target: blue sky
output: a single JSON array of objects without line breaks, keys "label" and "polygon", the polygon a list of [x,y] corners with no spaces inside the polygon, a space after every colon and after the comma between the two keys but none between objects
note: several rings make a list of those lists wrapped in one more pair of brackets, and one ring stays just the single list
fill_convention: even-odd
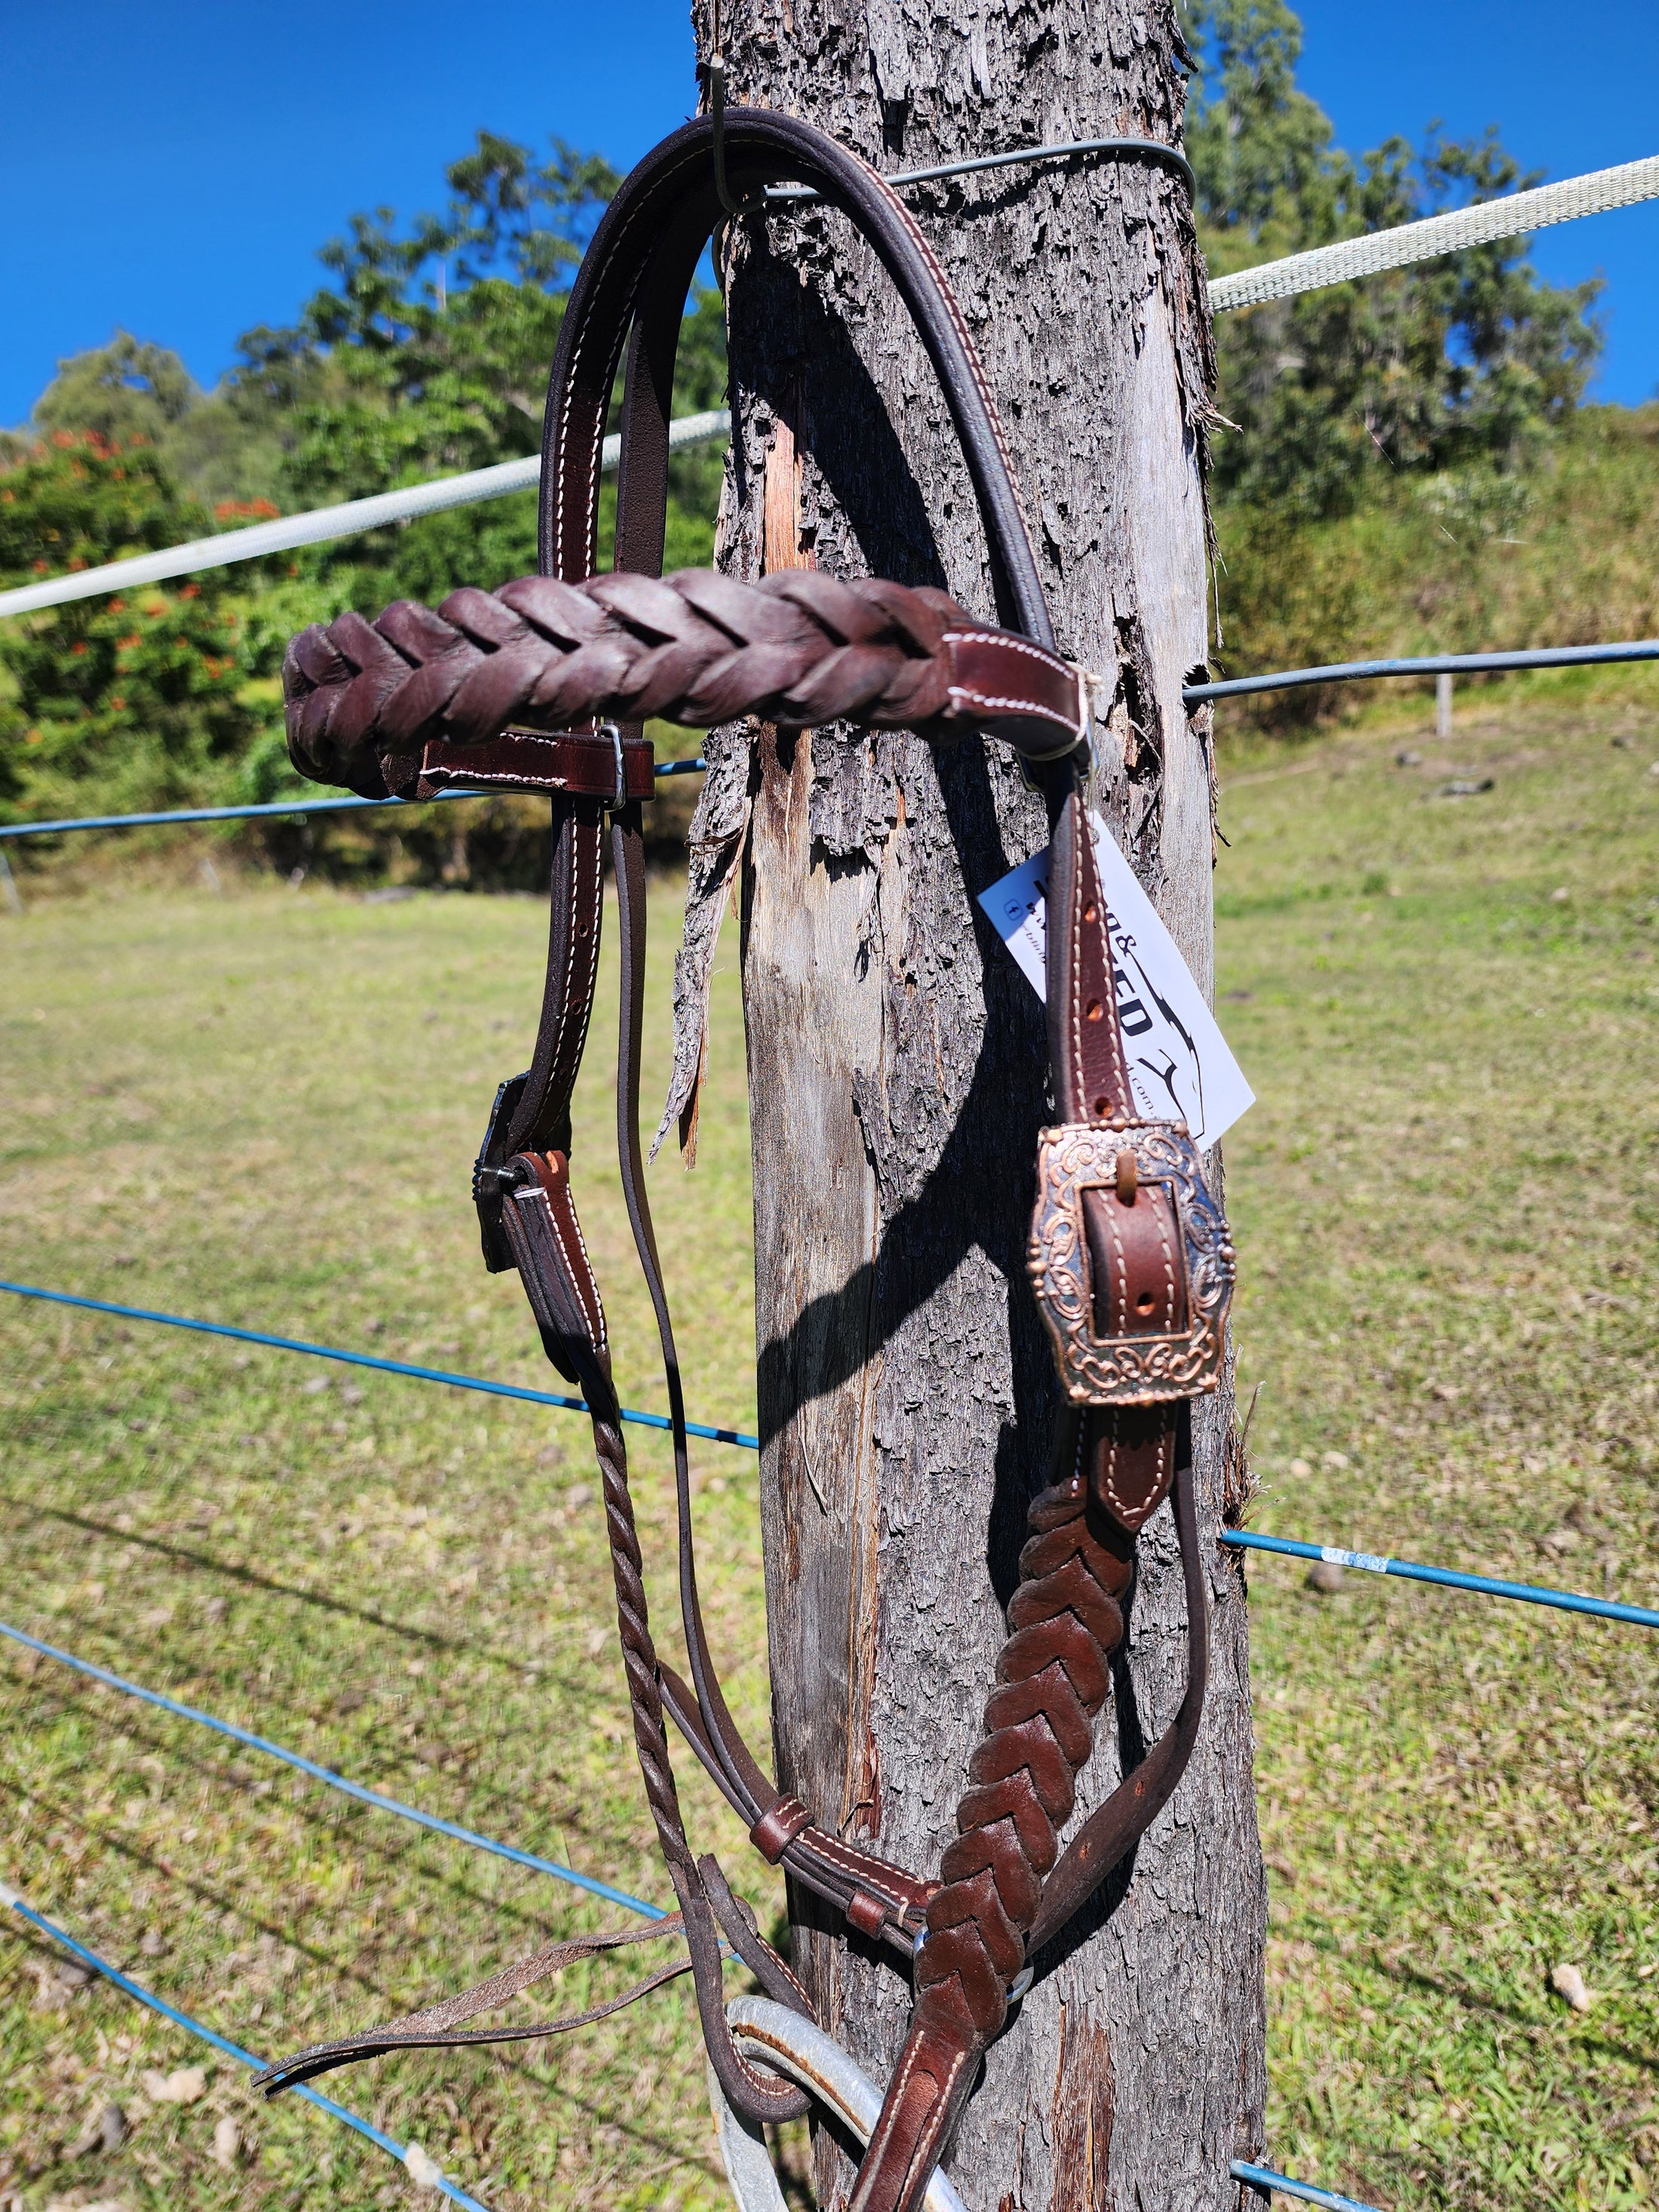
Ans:
[{"label": "blue sky", "polygon": [[[441,166],[465,149],[480,124],[533,143],[554,131],[625,167],[694,106],[691,40],[683,0],[499,1],[473,15],[427,0],[240,0],[228,9],[154,0],[143,10],[90,0],[70,7],[14,0],[5,13],[6,128],[1,136],[0,423],[21,421],[61,356],[102,342],[118,325],[177,349],[204,384],[227,367],[244,327],[289,319],[319,280],[313,252],[355,210],[388,201],[404,213],[442,202]],[[1543,0],[1467,0],[1455,7],[1408,0],[1362,10],[1342,0],[1306,0],[1303,82],[1334,118],[1339,141],[1358,150],[1396,131],[1415,137],[1433,116],[1460,137],[1496,121],[1522,163],[1559,177],[1659,151],[1659,11],[1650,0],[1620,0],[1574,19],[1571,39]],[[1557,283],[1603,274],[1608,342],[1598,396],[1635,403],[1659,388],[1659,203],[1540,234],[1536,264]]]}]

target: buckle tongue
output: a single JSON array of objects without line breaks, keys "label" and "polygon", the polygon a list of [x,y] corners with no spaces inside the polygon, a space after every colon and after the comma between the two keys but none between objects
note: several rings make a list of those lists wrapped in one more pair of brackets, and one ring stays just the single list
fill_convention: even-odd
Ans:
[{"label": "buckle tongue", "polygon": [[[1034,1291],[1054,1347],[1062,1388],[1073,1403],[1132,1406],[1215,1390],[1224,1360],[1225,1317],[1235,1279],[1236,1255],[1226,1222],[1205,1184],[1198,1152],[1183,1121],[1122,1121],[1060,1126],[1040,1131],[1037,1158],[1038,1194],[1026,1259]],[[1170,1333],[1098,1335],[1096,1329],[1083,1202],[1085,1191],[1128,1193],[1158,1186],[1170,1197],[1179,1227],[1187,1288],[1188,1327]]]}]

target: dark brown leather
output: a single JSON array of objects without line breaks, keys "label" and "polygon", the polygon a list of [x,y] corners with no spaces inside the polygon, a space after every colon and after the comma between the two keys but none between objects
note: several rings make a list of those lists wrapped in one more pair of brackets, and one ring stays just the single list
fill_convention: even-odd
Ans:
[{"label": "dark brown leather", "polygon": [[[475,1182],[489,1265],[518,1265],[550,1357],[580,1382],[594,1419],[640,1765],[683,1917],[710,2058],[734,2105],[762,2120],[799,2106],[733,2047],[720,1998],[719,1929],[783,2002],[805,2001],[798,1983],[737,1905],[713,1860],[693,1861],[680,1820],[661,1717],[665,1706],[765,1854],[902,1954],[924,1917],[914,2021],[854,2194],[859,2212],[912,2212],[1026,1961],[1086,1899],[1170,1797],[1192,1749],[1202,1705],[1206,1633],[1184,1401],[1063,1410],[1054,1484],[1035,1504],[997,1680],[939,1884],[889,1866],[817,1826],[769,1781],[734,1727],[708,1653],[698,1596],[681,1380],[645,1194],[637,1117],[644,967],[644,890],[637,797],[613,811],[611,832],[623,975],[617,1112],[623,1188],[661,1335],[674,1436],[689,1686],[658,1661],[650,1636],[600,1304],[568,1194],[568,1098],[591,1001],[599,911],[599,796],[614,797],[615,745],[609,735],[533,736],[605,713],[617,716],[631,775],[638,717],[654,711],[708,724],[748,712],[799,727],[842,717],[952,737],[970,726],[1012,740],[1036,763],[1052,821],[1047,999],[1056,1102],[1065,1124],[1133,1119],[1106,914],[1072,757],[1085,722],[1078,675],[1059,658],[994,410],[964,322],[913,218],[862,163],[791,118],[736,109],[726,116],[727,176],[743,198],[785,177],[811,185],[865,231],[917,319],[959,434],[987,528],[1003,631],[977,622],[938,593],[795,569],[756,586],[695,572],[661,584],[642,572],[592,580],[604,417],[631,321],[616,540],[620,570],[659,568],[673,358],[685,290],[717,211],[708,123],[691,124],[646,157],[606,212],[572,290],[549,389],[542,487],[542,578],[449,599],[437,614],[400,604],[371,626],[353,615],[295,642],[286,675],[291,750],[306,772],[365,790],[437,788],[439,777],[555,782],[565,745],[580,781],[557,787],[549,981],[535,1066],[502,1090]],[[1165,1734],[1058,1853],[1121,1632],[1136,1531],[1173,1487],[1185,1575],[1190,1643],[1186,1695]],[[1119,1153],[1118,1186],[1082,1194],[1097,1334],[1155,1335],[1180,1328],[1188,1303],[1180,1222],[1162,1185],[1137,1188]]]},{"label": "dark brown leather", "polygon": [[255,2074],[252,2084],[269,2097],[341,2066],[401,2049],[497,2044],[539,2039],[590,2024],[637,2001],[641,1996],[690,1970],[690,1959],[679,1958],[617,1997],[577,2014],[515,2027],[457,2033],[464,2021],[501,2006],[569,1964],[586,1961],[610,1950],[684,1934],[681,1916],[673,1913],[647,1925],[568,1940],[556,1944],[465,1992],[383,2026],[305,2049]]},{"label": "dark brown leather", "polygon": [[655,788],[653,748],[642,738],[618,739],[622,754],[623,789],[617,790],[617,748],[608,738],[569,733],[551,737],[510,728],[491,742],[465,746],[435,739],[423,746],[416,793],[424,799],[446,788],[492,788],[562,793],[604,799],[653,799]]},{"label": "dark brown leather", "polygon": [[[292,640],[284,662],[283,680],[289,756],[304,775],[364,791],[392,787],[381,762],[424,755],[422,791],[451,781],[546,786],[546,778],[517,774],[500,734],[511,726],[556,732],[595,717],[659,717],[703,727],[754,714],[782,726],[812,726],[845,719],[950,738],[979,727],[1038,758],[1074,748],[1087,726],[1079,672],[1033,642],[981,625],[940,592],[866,579],[847,583],[817,570],[790,570],[750,586],[713,571],[684,570],[668,580],[617,573],[572,585],[548,576],[520,579],[489,594],[466,586],[449,595],[437,612],[397,601],[372,624],[349,611]],[[577,762],[580,750],[568,744],[550,750],[550,762]]]},{"label": "dark brown leather", "polygon": [[796,1799],[787,1796],[781,1798],[754,1823],[750,1831],[750,1841],[770,1864],[779,1864],[788,1845],[811,1821],[807,1808]]}]

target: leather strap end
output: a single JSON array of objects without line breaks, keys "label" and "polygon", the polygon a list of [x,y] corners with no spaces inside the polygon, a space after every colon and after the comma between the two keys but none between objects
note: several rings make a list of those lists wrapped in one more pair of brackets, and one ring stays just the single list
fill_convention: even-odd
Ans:
[{"label": "leather strap end", "polygon": [[533,1180],[526,1178],[502,1204],[501,1224],[545,1343],[561,1372],[574,1377],[574,1366],[554,1353],[555,1345],[582,1346],[590,1358],[604,1365],[609,1358],[605,1312],[570,1196],[568,1163],[563,1153],[519,1153],[508,1164],[509,1170],[531,1170]]},{"label": "leather strap end", "polygon": [[845,1917],[849,1924],[867,1938],[872,1940],[879,1936],[888,1917],[888,1908],[881,1899],[861,1888],[854,1890],[845,1908]]},{"label": "leather strap end", "polygon": [[947,631],[943,641],[949,656],[948,719],[969,722],[992,737],[1011,744],[1029,760],[1052,760],[1070,753],[1084,740],[1090,725],[1086,687],[1081,671],[1035,642],[1005,631],[975,629]]}]

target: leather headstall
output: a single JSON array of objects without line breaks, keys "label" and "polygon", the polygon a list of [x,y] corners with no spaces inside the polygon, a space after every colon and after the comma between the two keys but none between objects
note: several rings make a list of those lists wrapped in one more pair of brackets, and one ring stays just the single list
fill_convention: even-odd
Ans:
[{"label": "leather headstall", "polygon": [[[680,1912],[653,1931],[683,1936],[688,1955],[641,1986],[690,1971],[712,2065],[734,2107],[760,2122],[799,2115],[802,2093],[740,2054],[727,2027],[721,1990],[722,1936],[774,1999],[810,2014],[807,1995],[708,1856],[694,1857],[680,1814],[664,1717],[672,1717],[762,1852],[915,1974],[913,2021],[854,2191],[853,2212],[913,2212],[1036,1955],[1088,1899],[1171,1797],[1195,1741],[1206,1683],[1207,1621],[1191,1469],[1189,1401],[1218,1385],[1235,1255],[1185,1125],[1141,1116],[1128,1083],[1109,927],[1082,796],[1089,726],[1081,676],[1058,654],[1000,429],[966,324],[915,222],[876,173],[808,125],[767,111],[725,112],[727,183],[745,200],[772,182],[803,182],[850,217],[879,255],[922,336],[963,448],[988,540],[1002,628],[975,619],[938,591],[793,569],[753,584],[699,570],[661,580],[670,399],[681,313],[699,255],[720,215],[707,119],[676,131],[632,172],[604,215],[569,295],[544,415],[539,575],[449,597],[436,611],[398,602],[372,623],[350,612],[293,641],[283,674],[290,753],[305,774],[374,795],[469,787],[550,793],[553,834],[548,978],[532,1065],[499,1090],[473,1176],[486,1267],[520,1273],[550,1362],[582,1390],[593,1423],[638,1760]],[[799,729],[845,719],[949,741],[973,730],[1015,745],[1045,794],[1051,830],[1046,997],[1056,1126],[1036,1134],[1039,1186],[1028,1264],[1061,1381],[1052,1479],[1035,1500],[981,1739],[937,1876],[908,1871],[843,1838],[774,1784],[734,1724],[709,1653],[699,1603],[681,1377],[646,1194],[638,1118],[646,914],[641,805],[653,789],[645,716],[705,727],[748,714]],[[689,1683],[658,1656],[649,1624],[604,1308],[571,1194],[571,1101],[593,1000],[607,849],[616,888],[622,976],[617,1126],[623,1194],[659,1327],[672,1418]],[[1061,1846],[1123,1632],[1139,1529],[1171,1494],[1182,1559],[1189,1641],[1186,1692],[1162,1736]],[[458,2033],[456,2025],[611,1938],[586,1938],[393,2026],[301,2052],[260,2077],[270,2093],[355,2058],[409,2045],[524,2039],[578,2023]],[[600,451],[612,384],[629,335],[614,574],[595,575]]]}]

